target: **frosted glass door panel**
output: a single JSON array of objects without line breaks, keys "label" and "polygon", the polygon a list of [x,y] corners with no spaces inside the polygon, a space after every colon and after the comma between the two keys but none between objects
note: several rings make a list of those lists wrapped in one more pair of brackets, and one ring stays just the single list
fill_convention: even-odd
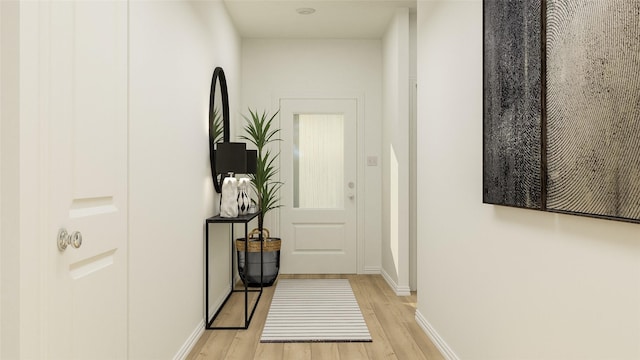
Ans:
[{"label": "frosted glass door panel", "polygon": [[344,209],[344,114],[294,114],[293,129],[293,143],[294,208],[305,209]]}]

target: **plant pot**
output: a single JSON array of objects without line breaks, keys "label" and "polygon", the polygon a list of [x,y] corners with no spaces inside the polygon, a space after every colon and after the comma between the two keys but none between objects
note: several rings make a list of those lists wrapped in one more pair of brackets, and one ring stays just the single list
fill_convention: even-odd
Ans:
[{"label": "plant pot", "polygon": [[[248,251],[248,263],[245,269],[245,246],[246,242],[244,238],[236,239],[237,261],[238,272],[242,281],[250,287],[261,287],[260,251],[259,230],[254,228],[249,234]],[[263,229],[263,263],[262,286],[267,287],[273,285],[279,273],[281,241],[279,238],[271,238],[267,229]]]}]

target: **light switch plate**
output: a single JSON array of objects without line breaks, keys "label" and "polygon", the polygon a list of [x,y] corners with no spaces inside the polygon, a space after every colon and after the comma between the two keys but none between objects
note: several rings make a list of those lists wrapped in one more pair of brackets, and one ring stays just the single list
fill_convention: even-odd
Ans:
[{"label": "light switch plate", "polygon": [[378,164],[378,160],[377,156],[368,156],[367,159],[367,166],[377,166]]}]

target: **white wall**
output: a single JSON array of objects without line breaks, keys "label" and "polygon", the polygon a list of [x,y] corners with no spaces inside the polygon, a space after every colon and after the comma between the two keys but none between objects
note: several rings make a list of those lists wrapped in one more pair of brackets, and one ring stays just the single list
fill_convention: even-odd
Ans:
[{"label": "white wall", "polygon": [[640,359],[640,225],[486,205],[482,203],[482,1],[418,2],[418,62],[419,66],[418,151],[418,259],[418,319],[421,324],[432,329],[452,359],[455,353],[461,359]]},{"label": "white wall", "polygon": [[[247,107],[274,112],[278,96],[325,96],[333,94],[355,94],[364,98],[364,152],[357,161],[365,161],[367,155],[380,157],[381,125],[381,42],[377,40],[297,39],[243,39],[243,55],[242,112],[247,114]],[[359,186],[365,186],[365,206],[358,210],[364,212],[364,228],[358,236],[364,236],[364,258],[358,271],[363,272],[380,273],[380,210],[381,197],[380,166],[366,166],[363,179],[359,181]],[[270,223],[271,214],[265,221],[265,226],[277,228]]]},{"label": "white wall", "polygon": [[[217,65],[224,68],[228,82],[232,117],[238,110],[240,78],[240,39],[230,21],[222,2],[135,1],[130,4],[130,250],[130,349],[129,354],[132,359],[164,359],[184,356],[203,329],[204,270],[204,220],[217,212],[218,197],[214,195],[209,166],[208,137],[208,115],[209,89],[213,70]],[[212,275],[219,279],[211,295],[213,301],[223,295],[220,291],[229,278],[229,242],[227,227],[212,227]]]},{"label": "white wall", "polygon": [[18,108],[18,47],[18,7],[3,1],[0,5],[0,260],[0,358],[15,357],[19,350],[19,338],[17,334],[19,330],[19,288],[18,267],[19,249],[17,244],[4,240],[18,235],[18,191],[19,187],[18,144],[15,139],[19,137]]},{"label": "white wall", "polygon": [[382,164],[382,245],[381,249],[382,274],[398,294],[409,295],[409,193],[410,189],[409,172],[409,8],[399,8],[383,39],[383,76]]}]

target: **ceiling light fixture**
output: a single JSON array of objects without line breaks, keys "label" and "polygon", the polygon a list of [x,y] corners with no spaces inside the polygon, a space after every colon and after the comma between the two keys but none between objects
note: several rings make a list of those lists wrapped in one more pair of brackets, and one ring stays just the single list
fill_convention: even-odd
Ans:
[{"label": "ceiling light fixture", "polygon": [[308,15],[312,14],[316,12],[316,9],[312,8],[297,8],[296,11],[299,14],[304,15]]}]

